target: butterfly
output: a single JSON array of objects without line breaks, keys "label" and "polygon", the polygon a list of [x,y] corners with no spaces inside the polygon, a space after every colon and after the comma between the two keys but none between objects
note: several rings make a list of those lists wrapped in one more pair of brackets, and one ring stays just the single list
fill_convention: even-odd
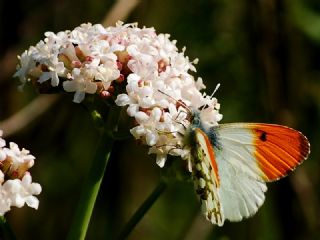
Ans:
[{"label": "butterfly", "polygon": [[222,124],[207,129],[202,122],[199,110],[191,111],[191,122],[185,137],[191,152],[192,177],[194,181],[195,190],[200,199],[202,211],[208,220],[217,225],[222,226],[225,220],[234,221],[239,221],[254,215],[262,205],[265,199],[265,193],[267,190],[266,182],[270,182],[275,181],[285,176],[292,171],[307,158],[310,152],[310,144],[306,137],[300,132],[288,127],[274,124],[254,123],[236,123]]}]

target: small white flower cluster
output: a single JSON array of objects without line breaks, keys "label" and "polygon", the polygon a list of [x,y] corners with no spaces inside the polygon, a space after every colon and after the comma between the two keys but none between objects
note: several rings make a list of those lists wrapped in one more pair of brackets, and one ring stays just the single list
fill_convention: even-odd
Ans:
[{"label": "small white flower cluster", "polygon": [[36,46],[32,46],[20,56],[20,65],[17,72],[14,76],[19,77],[23,87],[27,80],[35,80],[38,85],[50,80],[52,87],[58,87],[63,78],[62,87],[67,92],[75,92],[74,98],[74,102],[79,103],[84,99],[86,93],[92,94],[96,93],[100,93],[104,90],[108,90],[111,85],[112,81],[121,78],[120,73],[120,64],[117,60],[118,58],[116,54],[124,50],[125,46],[119,41],[119,36],[117,36],[117,30],[121,34],[118,28],[112,28],[106,29],[101,25],[82,24],[81,26],[76,28],[72,31],[68,31],[60,32],[56,34],[52,32],[46,32],[44,41],[40,41]]},{"label": "small white flower cluster", "polygon": [[2,132],[0,129],[0,215],[2,216],[14,206],[20,208],[26,204],[30,207],[37,209],[39,204],[39,200],[34,196],[40,194],[42,190],[40,184],[32,182],[32,179],[28,169],[33,166],[35,157],[29,154],[29,151],[25,149],[20,150],[17,144],[10,142],[9,147],[6,147],[6,143],[4,139],[2,139]]},{"label": "small white flower cluster", "polygon": [[45,34],[46,38],[38,43],[35,47],[31,47],[20,56],[20,65],[16,74],[23,84],[29,79],[38,86],[51,79],[49,86],[56,87],[60,86],[64,91],[75,92],[74,101],[78,103],[82,101],[86,94],[98,94],[103,98],[111,99],[119,106],[127,106],[127,112],[129,116],[134,117],[136,125],[131,131],[132,135],[143,144],[150,146],[149,153],[157,154],[157,164],[162,167],[168,154],[179,156],[188,159],[190,155],[189,150],[184,148],[183,135],[190,122],[190,109],[197,109],[202,106],[207,106],[201,112],[201,119],[209,126],[217,125],[223,116],[219,112],[219,106],[217,99],[201,93],[200,90],[205,88],[201,78],[196,79],[188,72],[196,70],[193,64],[197,64],[197,59],[191,62],[188,57],[184,56],[184,51],[178,52],[175,41],[171,41],[168,34],[156,34],[155,28],[138,28],[136,24],[124,24],[120,22],[114,27],[105,28],[101,25],[83,24],[71,31],[60,32],[56,34],[49,32]]}]

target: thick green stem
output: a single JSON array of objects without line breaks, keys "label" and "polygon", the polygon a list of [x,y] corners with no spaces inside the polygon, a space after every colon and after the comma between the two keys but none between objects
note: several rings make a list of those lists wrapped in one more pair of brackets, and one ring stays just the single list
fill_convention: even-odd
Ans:
[{"label": "thick green stem", "polygon": [[118,240],[126,239],[128,236],[139,222],[150,208],[163,192],[167,186],[165,182],[161,181],[154,190],[134,214],[128,222],[118,238]]},{"label": "thick green stem", "polygon": [[0,239],[11,240],[15,240],[16,238],[10,226],[4,216],[1,216],[0,219]]},{"label": "thick green stem", "polygon": [[75,216],[67,239],[72,240],[80,240],[85,239],[86,234],[94,206],[99,190],[109,158],[112,148],[113,144],[113,140],[111,136],[105,133],[104,132],[100,140],[99,145],[90,170],[89,169],[89,174],[77,207]]}]

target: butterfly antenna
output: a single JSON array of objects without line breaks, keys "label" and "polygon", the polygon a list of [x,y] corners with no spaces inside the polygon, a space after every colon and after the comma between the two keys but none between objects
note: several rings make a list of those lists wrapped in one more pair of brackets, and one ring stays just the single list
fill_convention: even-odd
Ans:
[{"label": "butterfly antenna", "polygon": [[190,115],[192,115],[192,111],[190,109],[182,100],[178,100],[174,98],[168,94],[164,92],[163,91],[158,89],[158,91],[168,97],[174,101],[182,106],[187,110]]},{"label": "butterfly antenna", "polygon": [[179,150],[183,149],[183,146],[178,146],[180,145],[176,146],[178,145],[167,145],[163,144],[165,145],[160,145],[156,146],[156,148],[169,147],[171,147],[167,153],[168,155],[174,150],[179,149]]},{"label": "butterfly antenna", "polygon": [[[220,87],[220,85],[222,84],[218,83],[215,88],[213,92],[210,96],[210,99],[212,99],[214,95]],[[201,110],[202,110],[207,106],[205,105],[203,106],[202,106]]]},{"label": "butterfly antenna", "polygon": [[168,94],[164,92],[163,91],[158,89],[158,91],[168,97],[176,102],[178,102],[178,100],[177,100]]},{"label": "butterfly antenna", "polygon": [[211,95],[210,98],[214,97],[213,96],[220,87],[220,85],[222,84],[218,83],[215,88],[215,89]]}]

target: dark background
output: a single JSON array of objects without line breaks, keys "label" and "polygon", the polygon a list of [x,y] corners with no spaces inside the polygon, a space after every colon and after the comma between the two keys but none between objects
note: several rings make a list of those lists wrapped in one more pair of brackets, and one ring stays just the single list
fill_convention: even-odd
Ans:
[{"label": "dark background", "polygon": [[[196,76],[202,76],[210,94],[218,82],[222,85],[215,95],[221,104],[222,122],[238,122],[242,121],[275,123],[288,125],[301,131],[310,139],[312,150],[309,159],[290,176],[276,183],[268,184],[268,190],[265,204],[255,216],[239,223],[227,223],[221,228],[213,226],[202,217],[192,184],[185,182],[173,182],[132,233],[130,239],[320,239],[319,201],[320,193],[320,154],[318,144],[320,140],[319,126],[320,100],[320,4],[318,0],[275,0],[255,1],[199,0],[157,1],[140,1],[127,17],[127,22],[138,22],[140,26],[154,26],[158,33],[171,33],[171,39],[177,39],[179,48],[187,47],[186,55],[191,59],[199,58]],[[6,216],[18,239],[63,239],[68,231],[83,182],[88,171],[97,141],[97,134],[87,113],[81,106],[73,103],[71,96],[63,96],[42,114],[24,127],[7,137],[7,141],[13,141],[28,149],[37,157],[35,166],[31,170],[34,182],[40,182],[44,190],[39,197],[40,203],[38,212],[26,207],[10,211]],[[99,0],[85,1],[80,0],[74,1],[0,0],[0,122],[7,119],[39,95],[29,86],[23,93],[17,91],[18,80],[12,78],[17,62],[16,55],[42,39],[45,31],[60,31],[71,29],[84,22],[98,23],[102,21],[113,5],[114,1]],[[161,172],[153,156],[148,156],[146,149],[130,139],[115,144],[88,232],[88,239],[114,239],[132,214],[159,182]]]}]

